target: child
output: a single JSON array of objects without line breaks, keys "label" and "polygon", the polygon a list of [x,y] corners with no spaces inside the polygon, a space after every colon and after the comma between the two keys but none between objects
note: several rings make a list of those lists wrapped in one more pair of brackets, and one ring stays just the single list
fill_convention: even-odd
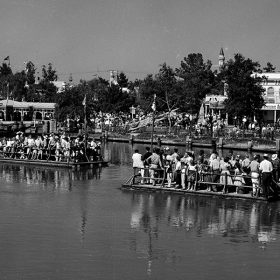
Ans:
[{"label": "child", "polygon": [[189,165],[187,169],[187,179],[188,185],[187,190],[191,190],[194,191],[195,189],[196,173],[197,170],[196,165],[195,165],[193,160],[192,159],[189,161]]}]

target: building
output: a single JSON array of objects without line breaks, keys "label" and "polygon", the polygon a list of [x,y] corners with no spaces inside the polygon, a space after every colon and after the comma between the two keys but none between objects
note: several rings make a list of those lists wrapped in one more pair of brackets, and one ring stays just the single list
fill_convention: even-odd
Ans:
[{"label": "building", "polygon": [[264,90],[264,99],[266,104],[262,108],[264,121],[272,123],[275,123],[280,117],[280,72],[276,72],[274,73],[254,73],[253,76],[256,77],[260,77],[262,78],[262,82],[261,84]]},{"label": "building", "polygon": [[[263,116],[263,120],[268,123],[274,123],[280,120],[280,72],[275,72],[271,73],[255,73],[251,75],[256,78],[261,76],[262,80],[261,86],[262,86],[264,90],[263,96],[264,98],[265,104],[262,108]],[[199,119],[200,123],[207,115],[216,115],[220,116],[228,121],[228,116],[224,112],[224,107],[223,103],[227,98],[227,85],[228,84],[224,83],[224,92],[220,95],[207,95],[202,104],[199,115]],[[218,58],[218,62],[219,72],[225,64],[225,58],[223,48],[221,48]]]},{"label": "building", "polygon": [[55,109],[55,103],[50,103],[28,102],[21,102],[10,100],[0,100],[0,121],[26,121],[45,120],[49,120],[54,119]]}]

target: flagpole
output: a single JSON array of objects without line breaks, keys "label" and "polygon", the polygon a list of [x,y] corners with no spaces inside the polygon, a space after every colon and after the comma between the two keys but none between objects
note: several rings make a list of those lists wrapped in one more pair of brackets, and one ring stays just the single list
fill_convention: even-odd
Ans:
[{"label": "flagpole", "polygon": [[87,125],[86,110],[86,105],[87,93],[85,93],[84,104],[84,125],[85,135],[87,132]]},{"label": "flagpole", "polygon": [[152,108],[153,113],[152,114],[152,126],[151,141],[151,153],[153,150],[153,145],[154,131],[155,115],[155,111],[156,109],[155,104],[156,98],[156,94],[154,94],[154,98]]}]

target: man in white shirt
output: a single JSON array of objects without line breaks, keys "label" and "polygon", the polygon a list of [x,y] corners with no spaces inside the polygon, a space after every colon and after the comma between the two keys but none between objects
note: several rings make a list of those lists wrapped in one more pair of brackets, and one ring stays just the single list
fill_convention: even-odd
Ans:
[{"label": "man in white shirt", "polygon": [[[133,156],[132,154],[133,167],[134,171],[134,175],[136,175],[140,173],[142,177],[143,178],[144,176],[144,164],[142,160],[142,155],[140,154],[138,149],[137,148],[134,152]],[[141,183],[143,183],[143,179],[141,181]]]},{"label": "man in white shirt", "polygon": [[268,197],[270,186],[271,188],[272,178],[272,174],[273,168],[272,164],[268,159],[268,154],[264,154],[263,157],[264,158],[262,162],[261,161],[260,166],[259,168],[262,173],[262,185],[263,193],[265,197]]}]

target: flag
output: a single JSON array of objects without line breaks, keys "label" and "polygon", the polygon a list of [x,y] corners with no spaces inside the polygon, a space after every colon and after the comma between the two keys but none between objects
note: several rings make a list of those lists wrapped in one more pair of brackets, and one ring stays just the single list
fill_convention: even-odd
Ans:
[{"label": "flag", "polygon": [[85,95],[83,100],[82,105],[85,106],[86,104],[86,95]]},{"label": "flag", "polygon": [[154,100],[152,106],[153,107],[151,107],[154,112],[156,111],[156,95],[154,95]]},{"label": "flag", "polygon": [[10,59],[8,55],[4,60],[5,61]]},{"label": "flag", "polygon": [[152,107],[151,107],[153,111],[156,111],[156,107],[155,102],[153,102]]}]

